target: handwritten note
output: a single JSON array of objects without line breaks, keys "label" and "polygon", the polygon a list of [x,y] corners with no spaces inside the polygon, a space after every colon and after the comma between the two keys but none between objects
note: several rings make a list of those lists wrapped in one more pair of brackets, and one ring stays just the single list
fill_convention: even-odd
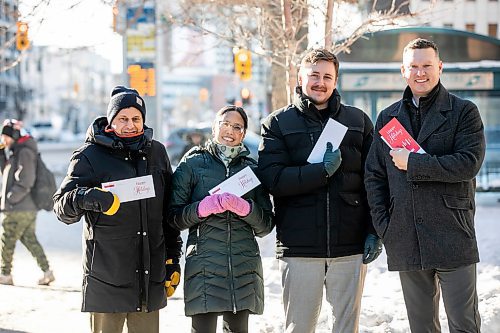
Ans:
[{"label": "handwritten note", "polygon": [[240,197],[259,185],[260,183],[259,179],[257,178],[255,174],[249,166],[248,166],[243,169],[210,190],[209,193],[210,195],[215,194],[227,193],[231,193]]},{"label": "handwritten note", "polygon": [[155,197],[155,193],[153,179],[152,175],[138,177],[115,181],[110,182],[102,183],[102,188],[111,192],[117,195],[121,203],[131,201],[144,199],[148,198]]}]

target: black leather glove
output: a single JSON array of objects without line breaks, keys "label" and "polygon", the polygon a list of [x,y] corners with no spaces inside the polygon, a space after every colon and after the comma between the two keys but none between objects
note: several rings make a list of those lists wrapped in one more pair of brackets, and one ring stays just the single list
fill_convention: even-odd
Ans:
[{"label": "black leather glove", "polygon": [[165,283],[164,283],[167,295],[167,297],[171,297],[174,293],[176,289],[180,282],[181,272],[180,264],[178,258],[174,259],[167,259],[166,264],[166,274]]},{"label": "black leather glove", "polygon": [[341,163],[342,159],[341,157],[341,153],[339,149],[332,151],[333,147],[331,143],[327,141],[327,145],[325,153],[323,158],[324,168],[328,175],[328,177],[331,177],[339,167]]},{"label": "black leather glove", "polygon": [[95,187],[93,188],[81,188],[77,190],[76,197],[76,205],[81,209],[96,212],[101,212],[107,215],[114,215],[118,211],[120,204],[119,198],[114,194],[108,191]]},{"label": "black leather glove", "polygon": [[363,263],[366,264],[370,263],[373,261],[381,254],[382,250],[382,243],[381,239],[377,236],[372,234],[368,234],[365,240],[364,249],[363,259]]}]

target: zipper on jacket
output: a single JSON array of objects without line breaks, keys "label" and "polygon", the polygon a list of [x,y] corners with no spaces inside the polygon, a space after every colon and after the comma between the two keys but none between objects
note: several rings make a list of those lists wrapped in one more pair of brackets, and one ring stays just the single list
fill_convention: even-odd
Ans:
[{"label": "zipper on jacket", "polygon": [[313,148],[315,144],[314,139],[313,133],[309,133],[309,135],[311,143],[313,146]]},{"label": "zipper on jacket", "polygon": [[231,225],[230,214],[231,213],[227,212],[227,227],[228,235],[227,239],[228,261],[228,265],[229,275],[231,280],[230,284],[231,292],[231,297],[233,312],[235,314],[237,313],[236,304],[235,294],[234,279],[232,267],[232,263],[231,242]]},{"label": "zipper on jacket", "polygon": [[327,212],[326,217],[327,217],[326,221],[327,237],[327,257],[329,258],[331,257],[330,240],[330,199],[329,186],[327,186],[327,198],[326,202]]}]

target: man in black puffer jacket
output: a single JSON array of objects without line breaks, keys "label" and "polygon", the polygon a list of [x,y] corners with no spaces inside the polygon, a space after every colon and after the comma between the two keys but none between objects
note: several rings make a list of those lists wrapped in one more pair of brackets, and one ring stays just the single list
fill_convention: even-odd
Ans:
[{"label": "man in black puffer jacket", "polygon": [[[68,224],[76,223],[85,215],[84,238],[84,266],[82,311],[91,313],[92,332],[121,332],[126,320],[129,332],[157,333],[159,329],[159,310],[167,305],[166,295],[171,295],[180,277],[179,259],[182,245],[180,233],[167,225],[166,206],[170,198],[172,169],[164,146],[152,138],[152,130],[144,125],[146,109],[144,101],[135,90],[117,86],[113,90],[106,117],[97,118],[88,130],[85,144],[75,151],[71,159],[67,175],[54,197],[54,212],[61,221]],[[154,188],[154,197],[120,203],[118,196],[102,189],[102,183],[132,178],[151,175]],[[150,186],[146,183],[137,187]]]},{"label": "man in black puffer jacket", "polygon": [[[322,301],[323,285],[335,318],[334,332],[357,332],[362,292],[366,270],[366,264],[374,260],[381,252],[381,244],[372,226],[363,181],[365,160],[373,138],[373,126],[367,115],[359,109],[341,104],[336,87],[339,63],[335,55],[323,48],[309,52],[302,61],[299,73],[297,92],[294,103],[271,114],[263,124],[259,163],[263,184],[268,187],[274,199],[277,231],[277,254],[282,272],[283,300],[286,317],[286,332],[314,333]],[[326,147],[323,162],[309,164],[307,160],[326,124],[330,118],[349,128],[338,149],[332,152],[332,146]]]}]

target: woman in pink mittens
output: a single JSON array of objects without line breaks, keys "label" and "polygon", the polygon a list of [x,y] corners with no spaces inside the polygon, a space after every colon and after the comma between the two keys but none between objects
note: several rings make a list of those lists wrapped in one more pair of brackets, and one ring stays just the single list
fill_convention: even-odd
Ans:
[{"label": "woman in pink mittens", "polygon": [[212,128],[213,136],[204,146],[193,149],[181,160],[173,176],[173,190],[170,205],[169,224],[179,230],[190,229],[186,246],[186,259],[184,281],[185,314],[192,317],[192,332],[216,333],[217,317],[222,314],[224,332],[248,332],[248,314],[262,314],[264,306],[264,291],[262,265],[258,245],[254,236],[262,237],[270,233],[274,226],[273,219],[272,206],[268,192],[260,185],[240,197],[229,193],[208,194],[210,190],[239,171],[248,166],[257,173],[255,160],[249,157],[249,149],[242,144],[248,125],[248,118],[242,107],[226,106],[217,112]]}]

